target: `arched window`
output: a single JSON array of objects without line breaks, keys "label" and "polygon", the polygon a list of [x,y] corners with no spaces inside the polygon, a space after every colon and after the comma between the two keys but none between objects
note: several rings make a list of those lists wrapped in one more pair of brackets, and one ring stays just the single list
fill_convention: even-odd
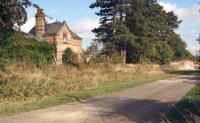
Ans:
[{"label": "arched window", "polygon": [[63,42],[66,43],[67,43],[67,34],[65,32],[63,35]]}]

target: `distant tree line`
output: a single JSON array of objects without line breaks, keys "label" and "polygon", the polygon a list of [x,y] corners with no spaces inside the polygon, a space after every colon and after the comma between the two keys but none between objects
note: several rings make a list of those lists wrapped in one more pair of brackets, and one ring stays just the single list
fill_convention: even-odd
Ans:
[{"label": "distant tree line", "polygon": [[180,35],[176,34],[174,30],[177,29],[182,21],[178,20],[178,17],[172,12],[166,12],[160,4],[155,0],[95,0],[97,1],[90,5],[90,8],[99,8],[100,10],[95,14],[100,16],[100,27],[94,29],[93,31],[96,36],[95,42],[102,44],[102,50],[101,54],[107,55],[111,59],[115,53],[120,55],[123,63],[129,63],[150,62],[162,64],[166,64],[174,60],[179,60],[187,58],[191,56],[190,52],[186,50],[186,44],[180,37]]}]

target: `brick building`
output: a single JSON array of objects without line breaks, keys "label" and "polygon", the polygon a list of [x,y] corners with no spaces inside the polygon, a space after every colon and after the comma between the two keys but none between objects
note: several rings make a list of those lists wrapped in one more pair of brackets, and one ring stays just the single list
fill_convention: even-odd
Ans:
[{"label": "brick building", "polygon": [[38,38],[47,42],[50,44],[55,44],[56,48],[55,56],[56,58],[56,62],[57,64],[61,64],[62,62],[62,57],[63,53],[66,48],[71,48],[75,53],[77,58],[80,60],[82,56],[83,51],[82,44],[82,38],[77,35],[73,32],[72,32],[65,21],[63,22],[46,23],[45,19],[45,15],[42,9],[38,8],[37,11],[35,18],[36,18],[36,23],[34,27],[30,30],[29,34],[30,34],[37,37]]}]

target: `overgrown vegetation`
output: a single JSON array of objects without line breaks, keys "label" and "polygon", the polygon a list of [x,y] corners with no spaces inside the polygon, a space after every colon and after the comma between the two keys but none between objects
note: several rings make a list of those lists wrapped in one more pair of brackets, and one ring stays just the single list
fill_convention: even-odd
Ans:
[{"label": "overgrown vegetation", "polygon": [[55,50],[54,46],[47,43],[43,41],[39,41],[35,39],[31,38],[27,35],[23,33],[15,31],[12,36],[11,36],[1,45],[0,46],[0,61],[1,65],[9,65],[15,63],[22,62],[26,62],[31,64],[35,64],[38,67],[51,63],[54,61],[54,54]]},{"label": "overgrown vegetation", "polygon": [[76,59],[75,58],[75,54],[72,50],[71,48],[67,48],[64,52],[62,58],[62,60],[63,64],[74,65],[75,65]]},{"label": "overgrown vegetation", "polygon": [[38,5],[32,3],[28,0],[1,0],[0,3],[0,45],[6,41],[8,37],[12,36],[13,32],[15,32],[15,30],[19,30],[19,27],[24,24],[27,20],[27,14],[26,9],[29,5],[30,6],[38,7]]},{"label": "overgrown vegetation", "polygon": [[24,24],[27,20],[27,15],[26,8],[30,6],[32,6],[38,8],[39,6],[30,2],[29,0],[3,0],[1,1],[0,2],[0,69],[4,69],[6,64],[7,65],[8,65],[19,62],[24,62],[32,64],[34,64],[38,67],[40,67],[43,65],[45,65],[54,61],[54,54],[53,56],[54,50],[55,52],[54,46],[52,46],[43,41],[39,41],[35,39],[31,38],[26,34],[19,31],[18,32],[20,26]]},{"label": "overgrown vegetation", "polygon": [[7,67],[5,71],[0,73],[0,100],[16,101],[17,100],[26,100],[30,98],[42,98],[46,96],[54,96],[64,91],[70,91],[74,90],[74,91],[92,88],[105,83],[126,81],[129,80],[134,80],[138,76],[145,74],[147,76],[160,74],[164,73],[158,68],[154,70],[149,70],[154,68],[152,66],[144,65],[128,66],[124,66],[100,65],[83,66],[79,69],[75,67],[62,65],[61,66],[53,65],[48,65],[40,69],[30,65],[23,63],[20,64],[14,64],[8,67]]},{"label": "overgrown vegetation", "polygon": [[168,120],[172,123],[199,123],[200,119],[200,90],[200,86],[198,85],[188,93],[177,105],[172,106],[173,108],[173,110],[168,113],[167,116]]},{"label": "overgrown vegetation", "polygon": [[167,74],[162,72],[158,66],[148,65],[124,65],[126,66],[118,65],[111,65],[107,66],[103,65],[97,65],[85,66],[84,68],[80,68],[63,65],[59,66],[53,65],[46,66],[45,68],[41,69],[36,68],[32,66],[28,66],[23,63],[17,64],[7,67],[5,72],[0,72],[0,114],[10,114],[18,112],[33,110],[61,104],[71,101],[78,101],[82,99],[123,89],[133,87],[150,82],[157,80],[166,78],[174,76],[176,74]]}]

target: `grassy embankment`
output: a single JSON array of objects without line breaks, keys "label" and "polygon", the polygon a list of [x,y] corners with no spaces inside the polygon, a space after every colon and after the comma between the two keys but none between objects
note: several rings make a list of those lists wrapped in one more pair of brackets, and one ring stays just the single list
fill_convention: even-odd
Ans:
[{"label": "grassy embankment", "polygon": [[4,70],[0,72],[0,115],[9,115],[14,114],[19,112],[23,112],[38,109],[45,108],[62,104],[73,101],[79,101],[83,99],[116,91],[132,87],[162,79],[168,78],[177,75],[176,73],[171,74],[162,72],[161,68],[157,66],[145,65],[134,65],[130,66],[112,65],[100,65],[84,66],[77,68],[66,66],[62,66],[50,65],[40,69],[22,64],[16,64],[8,67]]},{"label": "grassy embankment", "polygon": [[178,103],[174,106],[173,107],[172,111],[171,111],[167,114],[167,118],[168,118],[170,122],[175,123],[199,123],[200,121],[200,117],[199,119],[200,113],[200,85],[197,85]]}]

